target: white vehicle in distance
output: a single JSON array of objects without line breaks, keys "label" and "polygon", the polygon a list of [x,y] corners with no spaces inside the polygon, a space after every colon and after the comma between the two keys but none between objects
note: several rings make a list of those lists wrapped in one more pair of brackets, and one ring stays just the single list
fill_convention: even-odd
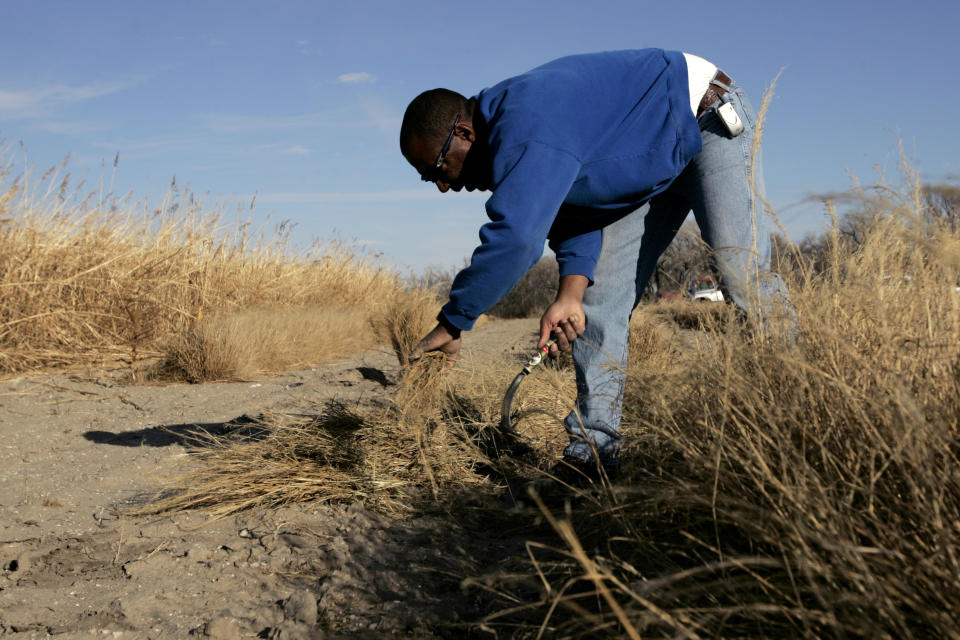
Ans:
[{"label": "white vehicle in distance", "polygon": [[724,297],[716,280],[712,277],[704,278],[698,279],[692,288],[691,293],[694,300],[708,302],[724,302]]}]

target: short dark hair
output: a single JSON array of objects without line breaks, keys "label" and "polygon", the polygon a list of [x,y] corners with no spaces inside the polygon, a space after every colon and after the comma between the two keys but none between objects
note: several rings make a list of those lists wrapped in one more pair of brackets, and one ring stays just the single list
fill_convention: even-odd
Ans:
[{"label": "short dark hair", "polygon": [[412,138],[416,137],[426,141],[441,140],[448,135],[457,114],[466,114],[468,103],[464,96],[456,92],[441,87],[423,92],[409,104],[405,112],[400,131],[400,142],[401,152],[406,156]]}]

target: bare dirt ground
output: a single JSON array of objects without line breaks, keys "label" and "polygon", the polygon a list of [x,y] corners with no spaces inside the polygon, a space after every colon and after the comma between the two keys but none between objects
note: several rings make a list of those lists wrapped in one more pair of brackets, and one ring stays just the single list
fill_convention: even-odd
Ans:
[{"label": "bare dirt ground", "polygon": [[[474,622],[490,611],[482,594],[462,588],[463,578],[495,571],[497,563],[521,550],[524,537],[507,522],[487,525],[480,535],[474,522],[453,522],[438,513],[400,522],[366,510],[361,504],[334,506],[305,505],[227,518],[211,523],[202,511],[147,518],[125,516],[119,507],[153,490],[189,460],[188,435],[199,426],[216,433],[265,410],[294,411],[303,404],[337,400],[354,407],[387,402],[399,372],[395,356],[383,350],[255,382],[193,385],[126,386],[116,374],[92,372],[0,382],[0,638],[287,638],[468,637],[479,633]],[[498,349],[528,356],[534,341],[535,320],[491,322],[468,334],[464,359],[483,357]]]}]

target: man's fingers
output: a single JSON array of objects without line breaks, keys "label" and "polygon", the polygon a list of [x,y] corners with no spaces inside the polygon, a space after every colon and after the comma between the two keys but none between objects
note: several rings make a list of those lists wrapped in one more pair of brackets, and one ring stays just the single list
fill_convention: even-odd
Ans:
[{"label": "man's fingers", "polygon": [[577,336],[582,336],[585,330],[585,325],[583,319],[579,315],[575,314],[568,319],[573,328]]},{"label": "man's fingers", "polygon": [[554,329],[553,333],[556,343],[551,349],[551,354],[556,355],[555,349],[564,352],[570,351],[570,341],[567,336],[565,331],[561,326],[559,326]]},{"label": "man's fingers", "polygon": [[448,354],[444,353],[444,365],[447,370],[452,370],[454,367],[458,359],[458,354]]},{"label": "man's fingers", "polygon": [[408,355],[408,359],[411,364],[421,359],[426,351],[428,350],[427,339],[426,337],[420,341]]},{"label": "man's fingers", "polygon": [[[442,355],[446,368],[453,368],[458,359],[458,352],[450,353],[440,348],[438,355]],[[408,360],[409,364],[414,364],[422,359],[426,355],[427,351],[419,346],[408,354]]]},{"label": "man's fingers", "polygon": [[435,329],[421,339],[409,354],[408,359],[411,364],[421,359],[427,353],[435,350],[444,346],[442,339],[438,337]]},{"label": "man's fingers", "polygon": [[566,352],[571,350],[571,344],[579,338],[583,333],[584,327],[578,315],[571,315],[569,318],[562,320],[553,328],[552,333],[556,341],[556,350],[551,350],[551,355],[556,355],[557,351],[561,351]]},{"label": "man's fingers", "polygon": [[562,321],[560,326],[568,342],[572,342],[576,340],[578,336],[576,329],[572,322],[566,321]]},{"label": "man's fingers", "polygon": [[558,342],[555,338],[554,341],[550,346],[549,353],[550,358],[554,358],[560,355],[561,351],[558,345]]},{"label": "man's fingers", "polygon": [[542,323],[541,326],[540,336],[537,347],[540,349],[544,347],[550,338],[553,330],[551,326],[547,324]]}]

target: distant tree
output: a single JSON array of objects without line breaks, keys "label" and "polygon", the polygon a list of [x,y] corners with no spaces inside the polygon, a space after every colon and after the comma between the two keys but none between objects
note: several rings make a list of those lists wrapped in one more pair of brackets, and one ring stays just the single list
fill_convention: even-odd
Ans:
[{"label": "distant tree", "polygon": [[[848,191],[822,194],[810,198],[829,204],[837,210],[837,241],[846,249],[854,251],[861,246],[873,227],[883,218],[894,215],[906,215],[917,207],[915,202],[905,202],[891,189],[882,184],[868,189],[859,188]],[[800,267],[809,275],[817,275],[829,268],[829,259],[832,240],[827,232],[804,237],[799,243],[793,244],[780,236],[775,236],[773,255],[773,263],[778,270],[794,269]],[[919,214],[923,222],[943,225],[953,231],[960,227],[960,185],[946,183],[922,184],[919,189]]]},{"label": "distant tree", "polygon": [[930,184],[922,186],[922,193],[924,208],[924,214],[930,219],[944,224],[952,231],[956,231],[960,223],[960,185],[943,183],[939,184]]},{"label": "distant tree", "polygon": [[[541,258],[521,279],[508,294],[495,305],[488,313],[493,316],[503,318],[522,318],[540,314],[555,298],[559,282],[559,270],[553,255]],[[460,267],[443,268],[432,265],[427,267],[423,272],[409,276],[406,281],[411,288],[432,288],[442,300],[449,296],[454,278],[470,262],[465,260]]]}]

